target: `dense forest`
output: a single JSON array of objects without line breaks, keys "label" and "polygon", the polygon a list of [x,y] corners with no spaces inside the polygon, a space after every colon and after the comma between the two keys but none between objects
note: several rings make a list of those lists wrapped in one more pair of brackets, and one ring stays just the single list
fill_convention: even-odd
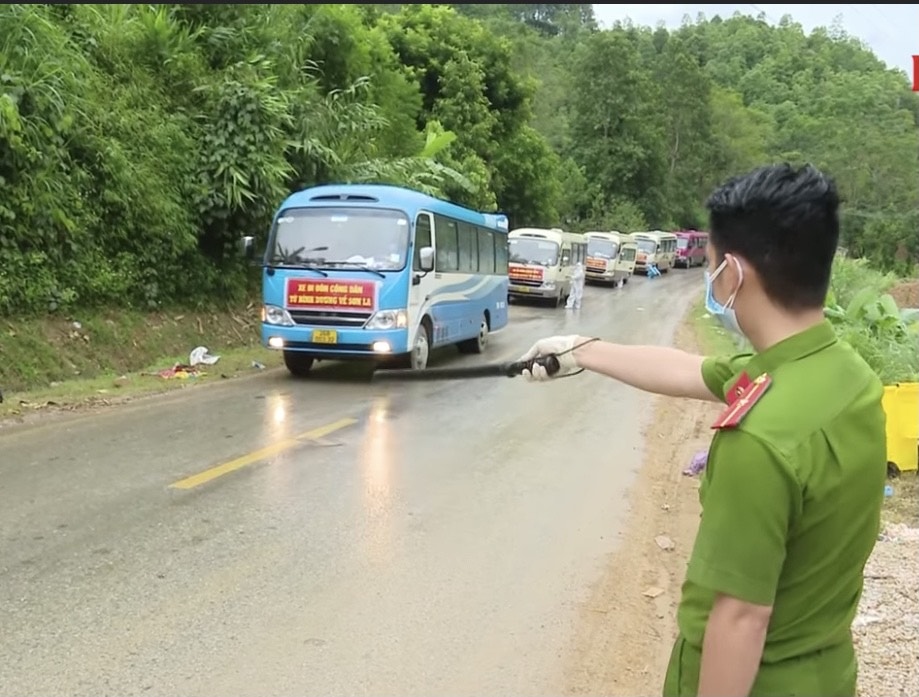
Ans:
[{"label": "dense forest", "polygon": [[234,252],[240,234],[266,235],[274,208],[290,190],[322,182],[387,182],[410,186],[483,210],[503,210],[513,225],[560,225],[572,230],[704,227],[704,197],[723,178],[770,161],[813,162],[836,176],[845,200],[844,243],[851,255],[864,256],[879,268],[909,271],[919,256],[919,103],[904,74],[890,70],[857,40],[832,27],[807,34],[789,17],[776,26],[748,17],[687,19],[678,31],[622,25],[599,31],[590,5],[376,5],[174,4],[146,5],[8,4],[0,13],[0,315],[23,314],[78,307],[193,304],[242,296],[252,275]]}]

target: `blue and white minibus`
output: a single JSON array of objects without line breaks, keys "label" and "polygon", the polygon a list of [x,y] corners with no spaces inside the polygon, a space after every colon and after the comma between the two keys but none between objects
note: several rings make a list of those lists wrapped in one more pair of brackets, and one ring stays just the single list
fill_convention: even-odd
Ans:
[{"label": "blue and white minibus", "polygon": [[[316,360],[330,359],[401,363],[416,369],[426,368],[432,348],[456,343],[462,352],[481,353],[487,346],[489,334],[507,325],[508,317],[508,221],[505,215],[481,213],[408,189],[383,185],[322,185],[294,193],[282,203],[274,218],[263,259],[262,342],[269,348],[281,350],[288,370],[294,375],[305,376]],[[247,236],[241,241],[244,254],[251,259],[255,256],[255,238]]]}]

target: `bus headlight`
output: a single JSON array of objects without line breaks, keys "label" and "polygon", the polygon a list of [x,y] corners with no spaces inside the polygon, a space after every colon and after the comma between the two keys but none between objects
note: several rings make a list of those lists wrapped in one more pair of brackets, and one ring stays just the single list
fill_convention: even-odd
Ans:
[{"label": "bus headlight", "polygon": [[280,326],[293,326],[295,323],[288,311],[280,307],[272,305],[264,305],[262,311],[262,318],[263,322],[273,325]]},{"label": "bus headlight", "polygon": [[542,287],[546,290],[554,290],[556,287],[556,283],[553,281],[547,281],[542,284]]},{"label": "bus headlight", "polygon": [[406,328],[408,325],[408,318],[406,310],[401,309],[395,310],[381,310],[375,313],[367,323],[364,328],[382,330]]}]

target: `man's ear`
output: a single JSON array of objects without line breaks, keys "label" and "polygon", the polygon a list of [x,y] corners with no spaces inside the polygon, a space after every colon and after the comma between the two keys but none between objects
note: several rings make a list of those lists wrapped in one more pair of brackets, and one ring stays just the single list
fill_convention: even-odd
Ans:
[{"label": "man's ear", "polygon": [[722,275],[728,280],[732,286],[736,285],[740,278],[740,272],[738,269],[738,263],[742,268],[745,277],[748,266],[743,259],[731,253],[725,253],[724,258],[726,262],[726,268],[722,271]]}]

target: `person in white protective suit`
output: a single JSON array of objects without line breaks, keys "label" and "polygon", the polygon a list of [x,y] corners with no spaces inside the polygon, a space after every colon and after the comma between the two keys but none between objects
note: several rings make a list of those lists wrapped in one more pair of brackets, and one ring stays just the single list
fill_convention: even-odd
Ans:
[{"label": "person in white protective suit", "polygon": [[584,265],[579,262],[575,266],[572,272],[571,283],[571,290],[566,305],[566,309],[580,309],[586,277]]}]

